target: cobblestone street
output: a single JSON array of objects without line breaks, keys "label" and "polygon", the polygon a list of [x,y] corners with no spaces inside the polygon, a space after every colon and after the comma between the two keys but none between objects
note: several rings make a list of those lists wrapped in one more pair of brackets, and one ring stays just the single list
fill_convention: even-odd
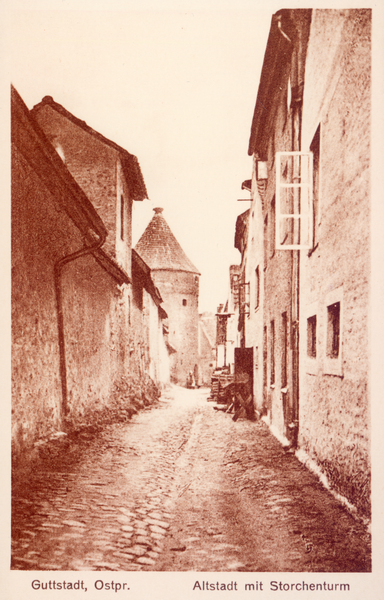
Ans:
[{"label": "cobblestone street", "polygon": [[207,399],[208,390],[188,390],[174,387],[161,397],[157,404],[134,416],[129,422],[106,426],[101,432],[84,432],[75,439],[62,441],[45,453],[34,470],[13,481],[12,568],[16,570],[115,571],[143,571],[366,572],[370,570],[370,540],[365,526],[353,518],[294,456],[285,452],[263,422],[254,423],[243,419],[233,422],[231,415],[216,411]]}]

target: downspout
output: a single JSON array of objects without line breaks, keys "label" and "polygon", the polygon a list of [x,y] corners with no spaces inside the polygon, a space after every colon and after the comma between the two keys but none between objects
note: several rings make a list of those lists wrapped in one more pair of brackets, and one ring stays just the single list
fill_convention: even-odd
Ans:
[{"label": "downspout", "polygon": [[[300,394],[299,384],[300,380],[300,324],[300,255],[301,251],[299,250],[292,250],[292,314],[293,338],[293,411],[291,422],[289,425],[290,431],[292,448],[296,449],[298,445],[299,426]],[[297,105],[295,104],[292,114],[292,151],[301,151],[302,107],[301,102]],[[300,69],[297,63],[296,70]]]},{"label": "downspout", "polygon": [[54,268],[54,278],[56,297],[58,327],[59,349],[60,373],[62,396],[62,415],[67,415],[69,411],[68,406],[67,368],[66,367],[65,337],[64,332],[63,298],[61,282],[62,269],[67,264],[81,257],[92,253],[103,245],[106,239],[107,234],[103,232],[102,234],[98,234],[99,238],[95,244],[83,248],[69,255],[65,256],[55,263]]},{"label": "downspout", "polygon": [[[292,362],[292,410],[288,419],[287,428],[289,431],[289,439],[290,445],[293,449],[297,448],[298,439],[299,417],[299,311],[300,307],[299,304],[300,250],[291,250],[291,327]],[[301,112],[294,109],[292,113],[291,129],[292,149],[294,151],[300,150],[301,128]],[[282,19],[280,14],[277,20],[277,27],[284,38],[292,45],[292,39],[282,30]],[[296,125],[296,117],[297,119],[297,128]]]}]

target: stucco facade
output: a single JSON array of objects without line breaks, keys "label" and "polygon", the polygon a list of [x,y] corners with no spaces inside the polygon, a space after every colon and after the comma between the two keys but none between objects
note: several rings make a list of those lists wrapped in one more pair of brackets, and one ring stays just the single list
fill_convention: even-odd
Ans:
[{"label": "stucco facade", "polygon": [[115,413],[118,406],[129,408],[130,400],[154,391],[151,375],[159,381],[166,381],[167,366],[159,366],[160,354],[166,351],[163,329],[164,311],[160,308],[161,298],[154,286],[146,293],[141,309],[147,334],[142,345],[136,342],[133,333],[132,271],[131,264],[131,225],[132,201],[146,198],[146,190],[137,159],[90,128],[48,97],[30,112],[16,92],[12,89],[12,441],[15,457],[26,456],[35,444],[55,433],[98,421],[98,415]]},{"label": "stucco facade", "polygon": [[169,330],[169,341],[177,351],[171,355],[170,360],[171,378],[173,382],[185,385],[189,372],[194,372],[195,365],[199,365],[198,341],[199,316],[198,309],[199,277],[195,274],[186,272],[169,270],[152,270],[152,276],[156,286],[161,292],[164,303],[164,308],[168,314]]},{"label": "stucco facade", "polygon": [[[368,334],[369,330],[370,230],[370,148],[371,92],[370,11],[315,11],[312,18],[306,69],[306,83],[304,94],[302,132],[302,148],[318,153],[319,158],[314,167],[319,179],[315,194],[316,208],[313,247],[309,253],[301,252],[300,274],[301,321],[300,420],[299,443],[349,497],[359,500],[364,507],[369,506],[370,471],[369,362]],[[338,310],[338,349],[330,348],[331,315]],[[311,353],[308,348],[309,327],[316,319],[316,348]]]},{"label": "stucco facade", "polygon": [[244,346],[257,348],[254,370],[255,403],[277,434],[317,463],[334,488],[365,513],[369,512],[370,472],[368,374],[369,257],[370,63],[370,10],[281,10],[273,16],[251,130],[249,153],[253,155],[252,200],[242,253],[242,276],[249,289],[249,313],[243,320]]},{"label": "stucco facade", "polygon": [[[30,448],[37,439],[64,428],[66,419],[74,423],[87,408],[95,410],[95,403],[104,403],[113,381],[111,374],[116,375],[119,343],[112,349],[106,325],[106,313],[111,328],[109,304],[114,296],[109,291],[117,285],[91,254],[87,254],[58,268],[62,260],[87,247],[94,248],[98,235],[102,242],[107,233],[101,220],[84,194],[63,165],[60,158],[41,133],[17,93],[13,89],[12,94],[12,317],[13,447],[16,454]],[[103,297],[94,291],[101,282],[109,290]],[[95,369],[100,369],[98,378],[94,378]]]}]

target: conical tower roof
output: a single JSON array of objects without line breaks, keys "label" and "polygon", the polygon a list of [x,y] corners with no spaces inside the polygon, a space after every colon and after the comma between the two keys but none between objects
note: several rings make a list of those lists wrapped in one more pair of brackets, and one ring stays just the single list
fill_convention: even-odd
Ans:
[{"label": "conical tower roof", "polygon": [[155,214],[136,245],[135,250],[148,265],[153,270],[177,270],[195,273],[200,275],[200,273],[188,258],[173,234],[162,214],[163,208],[154,208]]}]

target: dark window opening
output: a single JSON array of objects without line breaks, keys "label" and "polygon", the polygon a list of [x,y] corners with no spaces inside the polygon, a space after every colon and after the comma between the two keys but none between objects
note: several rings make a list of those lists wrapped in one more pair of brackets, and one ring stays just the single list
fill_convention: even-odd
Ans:
[{"label": "dark window opening", "polygon": [[338,358],[340,349],[340,302],[337,302],[327,307],[327,356],[333,358]]},{"label": "dark window opening", "polygon": [[266,215],[264,222],[264,270],[266,270],[268,265],[268,260],[269,256],[268,251],[269,240],[268,235],[269,234],[268,227],[268,215]]},{"label": "dark window opening", "polygon": [[316,352],[317,330],[317,319],[316,314],[307,319],[307,354],[309,357],[316,358]]},{"label": "dark window opening", "polygon": [[270,342],[270,358],[271,364],[270,381],[271,385],[275,383],[275,323],[273,319],[270,324],[271,333],[270,334],[271,339]]},{"label": "dark window opening", "polygon": [[185,299],[182,300],[182,305],[185,306],[187,306],[187,300]]},{"label": "dark window opening", "polygon": [[267,386],[267,340],[268,342],[267,335],[267,328],[268,327],[264,326],[263,335],[263,385],[265,389]]},{"label": "dark window opening", "polygon": [[319,211],[319,199],[320,177],[320,124],[316,132],[311,144],[310,149],[313,154],[313,248],[318,242],[318,231],[317,231]]},{"label": "dark window opening", "polygon": [[120,237],[122,241],[124,238],[124,212],[125,214],[124,205],[124,197],[125,196],[121,195],[120,204]]},{"label": "dark window opening", "polygon": [[288,326],[287,311],[282,314],[282,349],[281,372],[281,387],[284,388],[287,386],[287,357],[288,351],[287,353],[288,347]]},{"label": "dark window opening", "polygon": [[276,209],[275,196],[274,196],[271,203],[271,221],[270,225],[269,242],[270,240],[269,249],[269,253],[270,257],[273,257],[275,252],[275,248],[276,242],[275,243],[276,225]]},{"label": "dark window opening", "polygon": [[260,300],[260,278],[259,267],[258,265],[255,271],[255,308],[256,310],[259,306]]}]

